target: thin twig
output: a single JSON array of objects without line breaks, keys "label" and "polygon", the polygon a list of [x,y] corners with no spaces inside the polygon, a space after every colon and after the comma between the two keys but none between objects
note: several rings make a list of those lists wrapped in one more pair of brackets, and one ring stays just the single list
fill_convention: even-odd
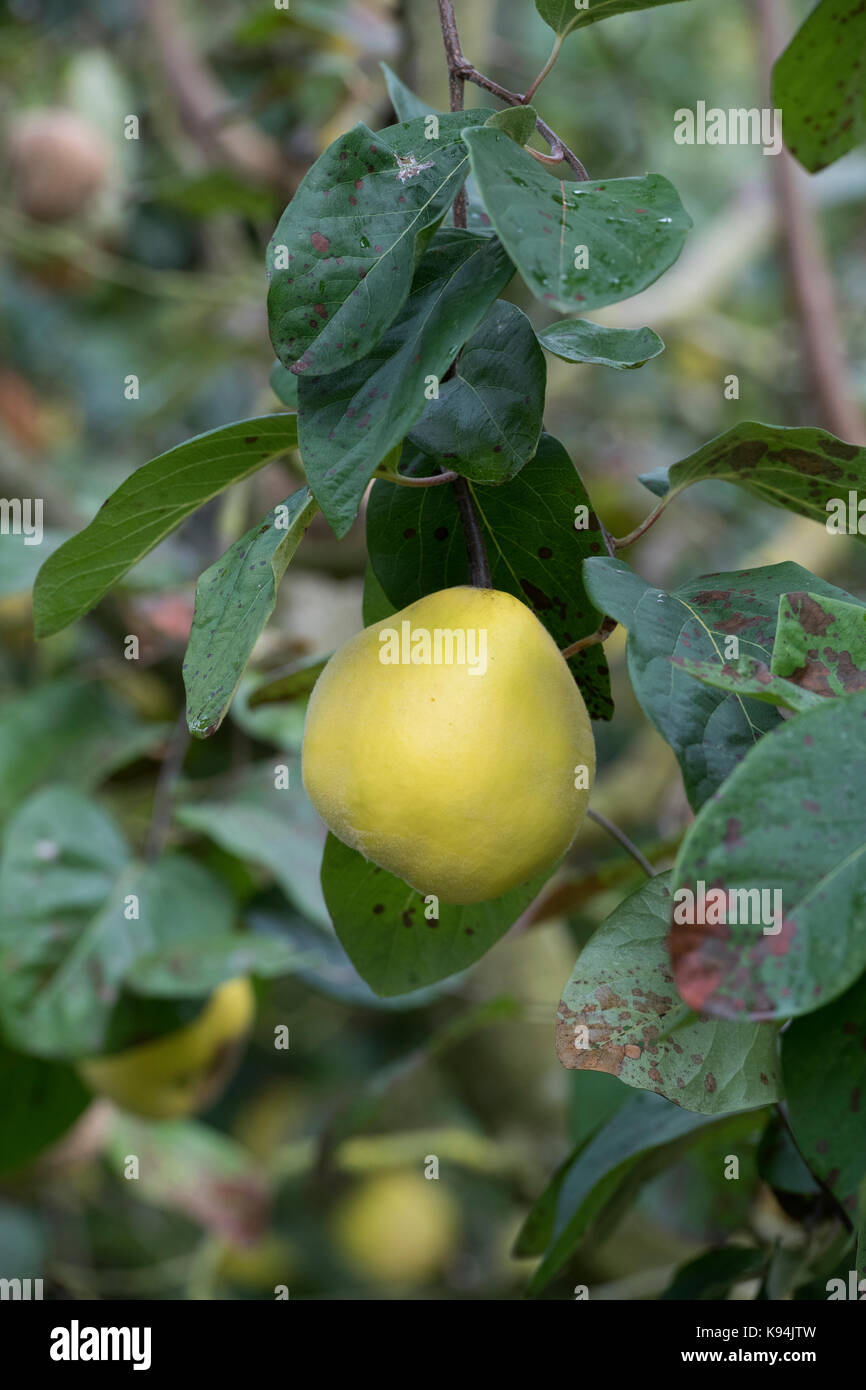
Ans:
[{"label": "thin twig", "polygon": [[[801,340],[812,387],[827,427],[845,440],[859,444],[866,443],[866,422],[853,389],[834,283],[820,224],[807,185],[807,179],[787,149],[782,149],[772,163],[779,228],[788,266],[790,287],[801,329]],[[764,64],[768,72],[790,36],[792,25],[784,5],[777,0],[755,0]]]},{"label": "thin twig", "polygon": [[557,35],[550,55],[543,68],[527,90],[523,100],[528,105],[538,88],[550,72],[558,57],[563,39],[563,35]]},{"label": "thin twig", "polygon": [[667,505],[669,498],[665,498],[660,502],[638,527],[623,538],[612,538],[612,544],[615,550],[623,549],[631,545],[648,531],[658,518]]},{"label": "thin twig", "polygon": [[[454,12],[451,0],[438,0],[441,27],[448,69],[450,110],[454,112],[461,111],[464,106],[464,80],[460,70],[462,56]],[[453,202],[453,221],[455,227],[463,229],[467,228],[467,198],[464,184],[462,185]]]},{"label": "thin twig", "polygon": [[620,828],[607,818],[592,809],[587,809],[587,816],[594,821],[616,840],[633,858],[649,877],[655,877],[657,872],[637,847]]},{"label": "thin twig", "polygon": [[[488,91],[509,106],[525,105],[538,84],[538,78],[530,89],[530,94],[516,93],[505,88],[477,70],[463,54],[460,44],[452,0],[438,0],[443,37],[448,63],[452,110],[463,109],[463,85],[468,81]],[[587,181],[589,176],[584,166],[577,156],[541,118],[537,117],[536,128],[553,152],[561,152],[560,158],[569,164],[580,181]],[[459,105],[453,105],[458,84],[460,89]]]},{"label": "thin twig", "polygon": [[561,655],[566,660],[585,648],[605,641],[617,627],[617,621],[610,617],[605,617],[599,627],[595,632],[576,641],[561,651]]},{"label": "thin twig", "polygon": [[145,849],[145,856],[148,861],[153,861],[161,854],[166,842],[172,818],[175,790],[190,743],[190,737],[185,710],[181,711],[174,728],[169,738],[156,783],[150,824]]},{"label": "thin twig", "polygon": [[467,481],[463,478],[458,478],[453,485],[458,507],[469,564],[469,581],[475,587],[493,589],[492,579],[488,557],[478,517]]}]

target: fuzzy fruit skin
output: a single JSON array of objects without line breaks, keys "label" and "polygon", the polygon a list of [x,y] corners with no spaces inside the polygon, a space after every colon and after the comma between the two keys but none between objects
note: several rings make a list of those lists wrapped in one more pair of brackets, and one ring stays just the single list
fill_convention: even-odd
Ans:
[{"label": "fuzzy fruit skin", "polygon": [[107,1097],[124,1110],[152,1119],[181,1118],[203,1108],[216,1096],[230,1073],[239,1042],[252,1022],[255,1005],[253,988],[247,977],[239,977],[216,988],[200,1014],[187,1026],[120,1053],[84,1060],[77,1065],[80,1076],[95,1093]]},{"label": "fuzzy fruit skin", "polygon": [[439,1273],[457,1244],[459,1232],[459,1208],[439,1181],[426,1179],[415,1173],[398,1172],[367,1179],[338,1205],[332,1221],[333,1238],[342,1255],[359,1276],[387,1285],[417,1286],[426,1283]]},{"label": "fuzzy fruit skin", "polygon": [[[507,592],[462,586],[431,594],[352,638],[336,652],[318,680],[309,703],[303,745],[303,782],[314,807],[337,837],[420,892],[453,904],[479,902],[498,896],[553,865],[568,848],[584,819],[590,791],[574,788],[576,766],[587,765],[590,789],[595,767],[594,741],[584,701],[555,643],[528,607]],[[382,664],[379,633],[388,628],[400,633],[404,620],[414,629],[487,631],[487,669],[473,676],[466,665]]]}]

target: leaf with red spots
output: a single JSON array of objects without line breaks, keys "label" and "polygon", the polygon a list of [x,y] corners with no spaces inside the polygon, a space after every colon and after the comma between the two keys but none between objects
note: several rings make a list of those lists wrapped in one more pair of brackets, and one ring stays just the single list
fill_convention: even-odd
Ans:
[{"label": "leaf with red spots", "polygon": [[257,641],[274,610],[279,585],[292,558],[318,508],[308,487],[304,487],[269,512],[263,520],[255,524],[200,576],[196,588],[195,612],[183,666],[188,726],[196,737],[208,737],[217,731],[224,718]]},{"label": "leaf with red spots", "polygon": [[824,595],[801,592],[782,595],[780,601],[777,630],[771,665],[772,672],[815,700],[827,697],[847,695],[866,688],[866,606]]},{"label": "leaf with red spots", "polygon": [[[793,716],[754,748],[701,811],[684,838],[673,873],[675,906],[669,944],[678,990],[690,1008],[722,1018],[783,1019],[816,1010],[847,989],[866,967],[866,818],[863,813],[863,787],[866,780],[866,691]],[[689,921],[687,892],[694,898]]]},{"label": "leaf with red spots", "polygon": [[[459,135],[463,128],[487,119],[486,110],[438,116],[438,134],[420,117],[375,133],[362,123],[333,142],[308,171],[279,222],[267,252],[270,281],[268,308],[271,339],[278,359],[293,372],[319,376],[339,370],[365,356],[378,343],[408,297],[418,255],[436,224],[441,221],[469,171],[467,151]],[[415,157],[411,170],[402,171],[397,158]]]},{"label": "leaf with red spots", "polygon": [[795,712],[801,712],[820,703],[820,697],[788,680],[772,674],[765,663],[747,655],[730,661],[692,660],[685,657],[674,658],[678,669],[712,687],[739,696],[746,696]]},{"label": "leaf with red spots", "polygon": [[782,1064],[788,1097],[788,1116],[799,1148],[812,1171],[823,1180],[853,1220],[857,1214],[857,1192],[866,1175],[866,975],[847,992],[827,1006],[794,1021],[782,1036]]},{"label": "leaf with red spots", "polygon": [[785,144],[806,169],[814,173],[833,162],[866,139],[866,6],[846,0],[820,0],[777,61],[773,73],[773,104],[782,110]]},{"label": "leaf with red spots", "polygon": [[140,560],[196,510],[231,485],[247,477],[297,445],[297,419],[294,414],[280,413],[232,423],[188,440],[140,467],[106,500],[89,525],[53,552],[40,570],[34,590],[34,620],[37,637],[50,636],[90,610]]},{"label": "leaf with red spots", "polygon": [[729,659],[730,640],[737,638],[740,656],[769,665],[780,595],[794,587],[806,587],[844,600],[851,597],[793,563],[700,577],[668,593],[644,582],[622,559],[589,559],[584,566],[584,582],[593,603],[628,628],[627,658],[632,687],[646,714],[676,753],[691,806],[699,808],[765,733],[777,727],[782,719],[776,708],[745,693],[733,693],[694,681],[678,664],[684,659],[723,666]]},{"label": "leaf with red spots", "polygon": [[[534,457],[513,480],[498,486],[470,485],[486,543],[494,588],[514,594],[529,606],[561,648],[595,631],[602,619],[580,583],[581,562],[587,555],[604,553],[603,535],[581,480],[561,442],[544,433]],[[466,553],[454,493],[450,487],[412,488],[376,481],[367,508],[367,543],[373,569],[389,601],[399,609],[427,594],[468,582]],[[568,661],[592,718],[609,720],[613,711],[604,645],[594,643]],[[408,471],[425,471],[425,461],[409,458]]]},{"label": "leaf with red spots", "polygon": [[386,997],[408,993],[465,970],[487,952],[519,917],[550,876],[549,871],[495,899],[468,905],[440,905],[438,919],[425,917],[425,897],[329,833],[322,862],[322,888],[337,934],[356,970],[377,994]]},{"label": "leaf with red spots", "polygon": [[465,131],[475,177],[495,230],[529,288],[543,302],[566,313],[582,312],[626,299],[654,282],[678,257],[691,221],[672,185],[661,175],[583,182],[563,181],[553,176],[503,132],[490,126]]},{"label": "leaf with red spots", "polygon": [[387,332],[366,358],[325,377],[302,376],[299,391],[299,446],[308,479],[323,512],[338,536],[343,536],[352,523],[373,472],[391,450],[397,447],[424,411],[429,378],[441,379],[464,342],[477,328],[512,275],[513,269],[498,241],[455,229],[439,231],[419,264],[408,300]]},{"label": "leaf with red spots", "polygon": [[[652,493],[669,500],[692,484],[709,479],[734,483],[767,503],[823,523],[843,509],[847,518],[849,491],[866,493],[866,448],[847,443],[826,431],[810,427],[786,427],[746,421],[708,442],[692,455],[668,468],[663,468],[642,476],[641,480]],[[866,540],[866,530],[859,534],[856,528],[849,533]]]},{"label": "leaf with red spots", "polygon": [[658,875],[627,898],[599,927],[583,950],[565,987],[557,1016],[557,1054],[565,1067],[611,1073],[635,1088],[655,1091],[687,1109],[710,1114],[749,1109],[779,1100],[781,1094],[777,1053],[777,1030],[770,1025],[694,1018],[679,997],[671,973],[667,944],[671,905],[669,875]]},{"label": "leaf with red spots", "polygon": [[438,397],[427,402],[423,415],[411,431],[408,441],[441,468],[453,470],[477,482],[500,483],[513,477],[535,453],[541,433],[546,385],[546,364],[531,324],[517,306],[498,300],[460,353],[455,374],[441,384]]}]

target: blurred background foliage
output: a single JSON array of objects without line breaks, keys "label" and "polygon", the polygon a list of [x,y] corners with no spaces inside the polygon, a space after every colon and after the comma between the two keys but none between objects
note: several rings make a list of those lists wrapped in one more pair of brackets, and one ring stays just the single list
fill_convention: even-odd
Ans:
[{"label": "blurred background foliage", "polygon": [[[290,934],[307,953],[296,974],[260,986],[257,1025],[239,1073],[204,1119],[148,1125],[94,1103],[55,1148],[0,1175],[2,1273],[43,1275],[52,1297],[267,1298],[282,1284],[297,1298],[518,1298],[533,1264],[510,1253],[523,1217],[563,1156],[631,1093],[610,1077],[560,1069],[553,1052],[554,1009],[580,943],[641,877],[633,862],[590,824],[540,907],[471,972],[421,996],[381,1004],[354,973],[328,929],[318,888],[319,826],[263,814],[249,794],[262,770],[287,760],[295,778],[304,711],[291,704],[249,708],[248,693],[267,671],[326,653],[362,624],[363,520],[339,545],[319,518],[304,541],[226,724],[214,740],[183,748],[181,667],[198,573],[287,490],[287,468],[273,467],[217,499],[152,554],[92,616],[36,647],[31,634],[29,587],[49,548],[81,527],[122,479],[152,456],[199,431],[281,407],[270,387],[263,251],[281,210],[314,157],[357,119],[377,127],[393,120],[378,63],[384,59],[436,110],[448,103],[436,8],[430,0],[293,0],[288,11],[240,0],[11,0],[0,19],[3,206],[0,212],[0,495],[44,498],[46,535],[41,548],[0,536],[0,824],[38,787],[59,782],[98,792],[140,851],[147,839],[164,759],[186,755],[167,842],[198,857],[234,891],[240,919]],[[638,372],[620,373],[550,361],[547,428],[565,442],[609,530],[625,535],[652,507],[636,475],[680,458],[741,419],[822,425],[861,443],[866,383],[866,156],[856,151],[812,180],[751,148],[676,146],[673,113],[678,107],[767,105],[769,65],[810,7],[692,0],[590,27],[571,37],[535,104],[591,169],[608,177],[659,171],[673,181],[696,224],[680,262],[644,295],[597,315],[601,322],[659,330],[667,350]],[[801,1249],[816,1218],[807,1194],[791,1215],[757,1173],[761,1116],[723,1121],[722,1151],[741,1154],[741,1181],[720,1180],[717,1129],[631,1188],[549,1296],[569,1297],[572,1283],[590,1283],[594,1298],[657,1296],[678,1266],[725,1236]],[[705,484],[676,502],[631,558],[646,578],[667,588],[697,574],[793,558],[847,589],[863,592],[851,545],[721,484]],[[674,759],[630,696],[621,631],[608,644],[618,709],[613,725],[597,727],[600,770],[594,805],[623,826],[661,868],[669,862],[689,815]],[[457,5],[464,50],[489,75],[521,91],[546,59],[551,37],[529,0],[475,0]],[[541,328],[549,320],[516,281],[509,292]],[[19,1073],[0,1066],[5,1114]],[[126,633],[140,635],[140,660],[122,659]],[[805,236],[809,284],[791,271]],[[142,1156],[138,1183],[122,1176],[128,1153]],[[273,1028],[288,1024],[291,1049],[274,1051]],[[440,1182],[422,1182],[427,1155],[439,1158]],[[819,368],[844,363],[829,393]],[[739,376],[739,400],[724,398],[728,375]],[[123,138],[128,116],[138,117],[138,139]],[[487,104],[485,94],[467,87],[467,104]]]}]

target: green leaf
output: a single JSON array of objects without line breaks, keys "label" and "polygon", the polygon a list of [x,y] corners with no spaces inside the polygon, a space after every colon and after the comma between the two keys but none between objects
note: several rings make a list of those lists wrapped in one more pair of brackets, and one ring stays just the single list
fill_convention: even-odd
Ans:
[{"label": "green leaf", "polygon": [[866,490],[866,449],[841,441],[828,432],[810,427],[785,427],[745,421],[712,440],[690,456],[668,468],[641,477],[641,481],[657,496],[671,499],[691,484],[711,478],[736,484],[762,500],[830,526],[827,504],[838,500],[847,508],[849,490]]},{"label": "green leaf", "polygon": [[[114,825],[95,803],[66,788],[50,788],[27,801],[9,828],[0,865],[0,1011],[9,1041],[21,1050],[43,1056],[78,1057],[100,1052],[109,1033],[113,1010],[142,957],[165,956],[166,969],[158,984],[142,975],[140,986],[182,996],[208,992],[216,982],[235,973],[235,945],[244,939],[231,932],[235,905],[222,884],[200,865],[181,856],[169,856],[145,867],[130,864],[126,846]],[[191,941],[204,960],[200,968],[186,953],[172,976],[173,952],[183,952]]]},{"label": "green leaf", "polygon": [[[490,127],[465,130],[475,176],[496,232],[529,288],[540,300],[566,313],[590,310],[628,298],[654,282],[678,256],[691,221],[672,185],[661,175],[574,183],[556,179],[502,132]],[[583,261],[588,256],[587,268],[577,268]]]},{"label": "green leaf", "polygon": [[200,576],[196,589],[195,609],[183,670],[186,693],[188,726],[194,735],[207,738],[217,731],[233,698],[252,651],[274,609],[279,584],[318,507],[308,487],[304,487],[269,512],[263,520],[252,527]]},{"label": "green leaf", "polygon": [[0,702],[0,822],[14,811],[29,792],[48,780],[88,790],[96,786],[121,767],[137,759],[164,740],[170,728],[165,723],[141,722],[102,685],[66,678],[48,680],[27,691]]},{"label": "green leaf", "polygon": [[584,566],[584,582],[592,603],[628,628],[627,661],[632,686],[644,712],[673,749],[680,764],[689,801],[695,810],[702,805],[764,734],[782,722],[778,711],[764,702],[698,684],[675,664],[679,658],[724,664],[730,639],[737,638],[741,654],[769,664],[774,636],[780,594],[804,587],[847,600],[851,597],[792,563],[699,577],[669,593],[647,584],[620,559],[589,559]]},{"label": "green leaf", "polygon": [[661,1301],[684,1300],[696,1300],[715,1301],[724,1300],[734,1285],[742,1281],[762,1277],[770,1257],[766,1250],[737,1246],[728,1246],[706,1252],[680,1268],[668,1288],[659,1296]]},{"label": "green leaf", "polygon": [[570,32],[608,17],[656,7],[660,5],[674,2],[674,0],[586,0],[578,9],[576,0],[536,0],[536,7],[540,15],[559,37],[564,37]]},{"label": "green leaf", "polygon": [[866,45],[866,13],[861,6],[852,6],[848,0],[820,0],[777,61],[773,71],[773,103],[782,110],[785,144],[806,169],[814,173],[834,162],[866,138],[866,88],[862,60]]},{"label": "green leaf", "polygon": [[[694,925],[673,925],[669,939],[675,979],[682,997],[694,1010],[725,1018],[782,1019],[813,1011],[848,988],[866,966],[866,824],[862,812],[862,793],[866,767],[866,693],[862,692],[797,715],[757,745],[693,822],[680,848],[674,871],[674,887],[698,893],[700,883],[727,894],[726,920],[714,925],[709,904]],[[735,915],[750,917],[748,922],[733,922],[731,892],[766,890],[768,908],[781,894],[781,917],[767,933],[769,912],[757,920],[754,901],[747,912],[741,897]]]},{"label": "green leaf", "polygon": [[455,375],[441,384],[438,399],[431,400],[409,436],[409,441],[442,469],[453,469],[476,482],[501,483],[513,477],[535,453],[541,433],[546,385],[546,364],[531,324],[519,308],[498,300],[460,354]]},{"label": "green leaf", "polygon": [[858,1191],[866,1175],[866,1108],[863,1103],[864,1053],[866,1049],[866,975],[848,991],[828,1005],[794,1021],[782,1036],[782,1065],[788,1093],[788,1114],[797,1144],[813,1172],[821,1178],[852,1217],[856,1216]]},{"label": "green leaf", "polygon": [[732,661],[712,660],[693,661],[685,657],[677,656],[672,659],[673,663],[690,676],[714,688],[742,697],[749,697],[796,712],[801,712],[820,704],[820,697],[788,680],[773,675],[764,663],[752,657],[742,656]]},{"label": "green leaf", "polygon": [[[550,1242],[544,1257],[529,1286],[530,1294],[538,1293],[558,1272],[581,1243],[627,1178],[647,1174],[650,1159],[670,1156],[681,1142],[686,1140],[719,1118],[686,1111],[649,1091],[632,1098],[577,1154],[558,1177],[558,1192]],[[720,1149],[719,1163],[724,1155]]]},{"label": "green leaf", "polygon": [[82,1057],[99,1052],[107,1029],[109,1015],[120,994],[121,981],[136,957],[135,924],[124,920],[125,896],[134,890],[135,875],[128,869],[120,878],[104,905],[87,918],[75,913],[59,914],[49,921],[20,920],[5,924],[3,947],[0,956],[0,1010],[6,1036],[15,1047],[37,1055],[62,1058]]},{"label": "green leaf", "polygon": [[328,923],[328,914],[323,901],[318,871],[324,837],[321,823],[304,793],[298,761],[284,754],[278,763],[287,769],[288,788],[276,787],[275,766],[260,764],[249,767],[243,778],[233,780],[224,793],[210,790],[200,799],[181,800],[176,809],[177,822],[204,835],[234,855],[268,869],[291,902],[311,920]]},{"label": "green leaf", "polygon": [[664,344],[660,337],[649,328],[629,329],[611,328],[582,319],[560,321],[538,335],[541,346],[565,361],[593,363],[619,370],[638,368],[664,350]]},{"label": "green leaf", "polygon": [[399,122],[408,122],[434,113],[429,105],[408,88],[386,62],[382,61],[379,65],[384,76],[389,97]]},{"label": "green leaf", "polygon": [[139,904],[135,957],[123,975],[124,984],[139,993],[182,998],[209,993],[217,984],[253,968],[247,935],[233,930],[235,907],[231,894],[220,880],[195,860],[173,853],[141,869],[133,886]]},{"label": "green leaf", "polygon": [[628,1085],[660,1094],[689,1110],[712,1114],[756,1108],[780,1099],[776,1029],[767,1025],[694,1019],[677,994],[670,968],[667,946],[671,906],[669,874],[653,878],[625,900],[596,931],[582,951],[563,993],[557,1016],[557,1054],[565,1067],[611,1073]]},{"label": "green leaf", "polygon": [[442,219],[468,173],[468,155],[460,136],[462,129],[487,118],[486,110],[439,115],[436,137],[421,117],[374,133],[362,122],[333,142],[308,171],[277,226],[268,251],[270,282],[268,308],[271,339],[278,359],[293,372],[319,376],[340,370],[370,354],[407,299],[417,259],[431,230]]},{"label": "green leaf", "polygon": [[51,786],[26,799],[8,825],[0,859],[0,932],[11,921],[39,922],[59,913],[92,911],[102,904],[129,858],[127,843],[111,818],[93,800],[70,788]]},{"label": "green leaf", "polygon": [[387,997],[412,992],[468,968],[490,949],[519,917],[550,876],[550,871],[496,899],[469,905],[440,905],[438,918],[426,919],[424,896],[328,834],[322,864],[322,885],[326,903],[338,935],[355,969],[378,995]]},{"label": "green leaf", "polygon": [[297,420],[294,414],[276,414],[234,423],[198,436],[153,459],[129,477],[103,505],[89,525],[53,553],[42,566],[34,591],[34,625],[37,638],[50,636],[90,610],[137,562],[204,503],[297,445]]},{"label": "green leaf", "polygon": [[251,974],[263,977],[283,976],[294,972],[303,956],[286,941],[259,933],[231,931],[217,934],[208,930],[199,937],[166,944],[160,950],[141,957],[127,974],[126,985],[142,994],[163,998],[175,996],[184,997],[193,993],[206,995],[228,980]]},{"label": "green leaf", "polygon": [[266,681],[254,689],[248,699],[248,708],[253,709],[269,703],[285,703],[305,699],[311,692],[319,676],[330,658],[330,654],[310,662],[293,663],[289,668],[279,673],[272,673]]},{"label": "green leaf", "polygon": [[[112,1012],[121,996],[121,986],[181,997],[207,992],[235,973],[234,943],[244,939],[231,932],[234,904],[222,885],[202,866],[181,856],[171,856],[147,866],[126,868],[96,912],[88,916],[61,909],[51,919],[21,921],[8,930],[2,966],[9,974],[0,991],[0,1003],[10,1040],[20,1048],[37,1054],[58,1057],[81,1057],[101,1052],[109,1032]],[[154,969],[136,974],[139,961],[152,959]],[[128,917],[134,894],[139,917]],[[196,952],[185,951],[192,942]]]},{"label": "green leaf", "polygon": [[[497,487],[470,486],[488,550],[493,586],[527,603],[561,648],[596,630],[601,619],[580,583],[580,568],[583,557],[604,552],[601,530],[580,478],[560,441],[543,434],[535,457],[512,481]],[[399,610],[430,592],[467,583],[467,561],[456,503],[451,487],[413,488],[382,482],[374,484],[367,508],[367,541],[372,565],[389,601]],[[610,719],[613,710],[604,646],[595,643],[568,661],[592,718]]]},{"label": "green leaf", "polygon": [[806,697],[816,701],[822,697],[846,695],[866,688],[866,606],[824,595],[802,592],[783,595],[780,600],[776,638],[772,654],[771,669],[775,676],[784,678]]},{"label": "green leaf", "polygon": [[448,229],[437,234],[419,265],[408,300],[392,326],[367,358],[326,377],[303,376],[300,386],[299,432],[301,453],[310,484],[325,516],[339,537],[344,535],[355,518],[363,493],[376,467],[402,440],[425,409],[427,378],[441,380],[463,343],[477,328],[512,274],[512,268],[498,240]]},{"label": "green leaf", "polygon": [[495,111],[484,124],[502,131],[520,146],[527,145],[536,131],[537,113],[532,106],[518,106]]},{"label": "green leaf", "polygon": [[4,1115],[0,1135],[0,1173],[15,1169],[29,1162],[61,1137],[90,1104],[91,1096],[70,1066],[28,1056],[0,1044],[0,1094],[3,1098]]}]

